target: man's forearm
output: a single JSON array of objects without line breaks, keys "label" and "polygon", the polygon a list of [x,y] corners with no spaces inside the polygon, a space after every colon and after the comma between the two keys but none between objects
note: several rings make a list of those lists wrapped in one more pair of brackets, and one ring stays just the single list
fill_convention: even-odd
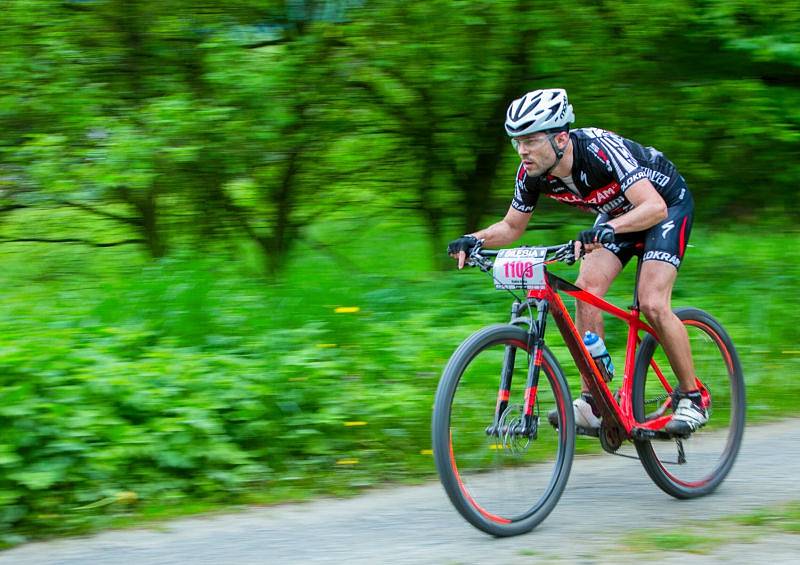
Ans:
[{"label": "man's forearm", "polygon": [[612,226],[617,233],[627,233],[647,230],[667,217],[667,205],[648,179],[641,179],[628,189],[626,196],[630,202],[634,205],[633,209],[605,223]]},{"label": "man's forearm", "polygon": [[522,234],[503,220],[484,229],[470,234],[477,238],[485,240],[484,246],[488,248],[499,247],[510,244],[516,241]]},{"label": "man's forearm", "polygon": [[666,207],[661,203],[646,202],[619,216],[607,222],[607,224],[611,225],[617,233],[626,233],[642,231],[646,230],[660,222],[666,218]]}]

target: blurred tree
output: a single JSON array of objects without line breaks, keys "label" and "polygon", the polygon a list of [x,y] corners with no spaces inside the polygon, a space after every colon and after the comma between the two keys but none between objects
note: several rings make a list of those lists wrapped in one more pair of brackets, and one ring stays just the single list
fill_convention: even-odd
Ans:
[{"label": "blurred tree", "polygon": [[354,104],[375,107],[383,135],[396,138],[400,143],[393,158],[410,164],[411,177],[390,179],[404,192],[398,203],[418,211],[430,238],[434,256],[441,259],[445,236],[442,225],[454,209],[460,212],[463,230],[471,231],[477,228],[487,204],[503,151],[508,142],[502,127],[502,117],[509,100],[521,94],[531,81],[532,32],[548,20],[544,11],[536,17],[522,17],[529,9],[524,2],[498,3],[440,0],[408,5],[372,2],[369,11],[348,26],[340,43],[346,53],[343,65],[347,67],[350,85],[361,92],[353,92],[349,98]]},{"label": "blurred tree", "polygon": [[671,0],[663,4],[571,1],[548,7],[512,0],[502,2],[446,0],[398,4],[381,0],[239,0],[188,2],[181,0],[69,0],[41,3],[35,12],[22,0],[6,1],[0,31],[0,212],[8,223],[31,207],[68,207],[78,215],[68,226],[30,225],[23,228],[30,237],[76,240],[86,226],[145,244],[152,257],[164,255],[171,245],[211,246],[245,237],[255,242],[273,273],[282,266],[294,240],[311,237],[310,227],[338,216],[354,227],[393,208],[411,210],[426,229],[435,258],[452,232],[471,231],[506,210],[515,160],[502,129],[502,114],[509,100],[532,88],[563,85],[571,92],[580,125],[607,127],[663,150],[676,162],[698,197],[698,213],[713,218],[761,213],[796,214],[793,202],[800,149],[798,10],[793,2]]}]

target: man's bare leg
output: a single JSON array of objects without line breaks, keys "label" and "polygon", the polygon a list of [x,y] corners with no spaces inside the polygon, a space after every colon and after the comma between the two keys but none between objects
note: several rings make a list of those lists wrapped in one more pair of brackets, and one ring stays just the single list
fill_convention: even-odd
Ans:
[{"label": "man's bare leg", "polygon": [[671,310],[671,294],[677,275],[677,269],[669,263],[658,261],[647,261],[642,264],[639,283],[639,300],[641,311],[656,331],[672,368],[678,378],[682,392],[690,392],[697,389],[690,345],[687,332],[682,322]]},{"label": "man's bare leg", "polygon": [[[610,251],[604,248],[600,248],[593,251],[585,256],[582,261],[576,285],[585,290],[600,297],[605,296],[611,284],[622,269],[622,265],[618,258]],[[601,310],[581,301],[576,302],[576,326],[581,336],[587,331],[591,331],[604,338],[604,324]],[[588,392],[588,388],[582,377],[581,392]]]}]

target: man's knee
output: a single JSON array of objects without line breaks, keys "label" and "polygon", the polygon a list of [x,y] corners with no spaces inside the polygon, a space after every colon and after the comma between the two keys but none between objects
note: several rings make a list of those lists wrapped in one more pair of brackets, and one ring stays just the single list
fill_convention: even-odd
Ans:
[{"label": "man's knee", "polygon": [[669,300],[664,300],[663,297],[651,295],[640,296],[640,310],[651,324],[657,325],[663,320],[672,316]]},{"label": "man's knee", "polygon": [[593,294],[601,297],[605,295],[609,288],[613,278],[595,272],[591,273],[581,273],[577,279],[575,284],[580,288]]},{"label": "man's knee", "polygon": [[660,325],[662,321],[667,321],[674,316],[670,308],[670,299],[673,287],[677,274],[675,267],[670,264],[657,261],[648,261],[643,264],[642,272],[639,283],[639,306],[641,311],[652,325]]},{"label": "man's knee", "polygon": [[604,249],[599,249],[586,257],[581,265],[576,284],[580,288],[598,296],[604,296],[608,290],[613,281],[622,269],[622,264],[612,253]]}]

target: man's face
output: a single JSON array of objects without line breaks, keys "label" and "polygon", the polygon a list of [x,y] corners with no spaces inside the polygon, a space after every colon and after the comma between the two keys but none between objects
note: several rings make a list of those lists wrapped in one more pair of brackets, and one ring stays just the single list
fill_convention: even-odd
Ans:
[{"label": "man's face", "polygon": [[556,158],[555,153],[548,140],[548,134],[539,132],[518,137],[512,139],[512,143],[521,159],[526,172],[530,176],[540,176],[551,167],[555,164]]}]

